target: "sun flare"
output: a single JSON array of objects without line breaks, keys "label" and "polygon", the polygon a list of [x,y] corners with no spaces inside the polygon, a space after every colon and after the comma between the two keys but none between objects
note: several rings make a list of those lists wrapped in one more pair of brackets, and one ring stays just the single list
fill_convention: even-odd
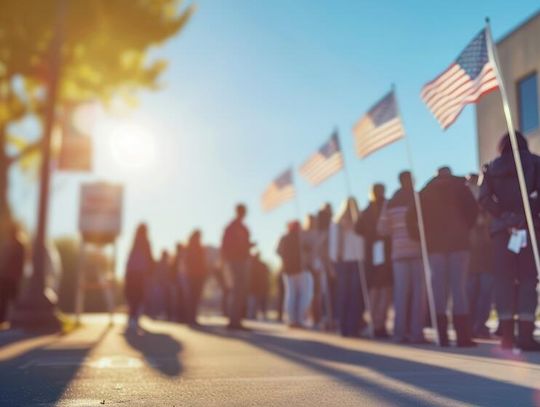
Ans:
[{"label": "sun flare", "polygon": [[110,134],[109,142],[113,158],[116,164],[124,170],[132,171],[146,169],[155,164],[156,160],[156,145],[154,137],[145,127],[129,123],[119,125],[113,128]]}]

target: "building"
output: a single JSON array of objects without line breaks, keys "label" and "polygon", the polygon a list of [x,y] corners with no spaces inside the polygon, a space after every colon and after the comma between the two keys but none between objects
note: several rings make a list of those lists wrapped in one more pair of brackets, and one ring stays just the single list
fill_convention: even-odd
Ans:
[{"label": "building", "polygon": [[[515,126],[528,138],[530,149],[540,155],[540,15],[540,11],[534,15],[497,42],[497,46],[502,74],[507,90]],[[500,138],[507,130],[500,94],[498,90],[483,97],[477,105],[476,109],[479,161],[481,165],[490,161],[497,156],[497,145]]]}]

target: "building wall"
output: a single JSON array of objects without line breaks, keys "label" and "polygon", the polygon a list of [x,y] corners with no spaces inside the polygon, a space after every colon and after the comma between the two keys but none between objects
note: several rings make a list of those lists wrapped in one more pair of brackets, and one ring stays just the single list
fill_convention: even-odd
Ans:
[{"label": "building wall", "polygon": [[[515,126],[519,127],[519,118],[517,94],[517,82],[524,77],[536,71],[538,76],[538,87],[540,88],[540,12],[500,41],[497,45],[502,73],[507,90]],[[476,107],[476,115],[478,142],[479,160],[480,166],[497,157],[497,145],[500,138],[507,130],[500,94],[498,90],[483,97]],[[540,154],[540,130],[538,129],[534,132],[527,134],[527,138],[532,151]],[[536,92],[540,95],[540,89]]]}]

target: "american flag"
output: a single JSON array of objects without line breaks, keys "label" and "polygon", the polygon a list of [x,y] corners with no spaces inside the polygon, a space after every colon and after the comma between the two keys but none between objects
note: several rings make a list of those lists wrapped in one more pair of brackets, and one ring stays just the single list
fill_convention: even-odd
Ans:
[{"label": "american flag", "polygon": [[450,67],[436,78],[424,86],[421,93],[422,98],[439,122],[443,129],[447,129],[457,118],[467,104],[475,103],[484,95],[498,88],[498,83],[494,67],[489,55],[486,30],[484,29],[471,41]]},{"label": "american flag", "polygon": [[380,100],[369,110],[367,114],[360,119],[353,129],[357,154],[362,158],[364,158],[375,151],[391,143],[404,137],[405,133],[398,111],[397,103],[394,91],[391,91]]},{"label": "american flag", "polygon": [[334,132],[328,141],[321,146],[318,151],[309,158],[304,163],[300,168],[300,173],[311,185],[315,186],[319,184],[342,169],[344,164],[343,157],[340,147],[339,140],[337,132]]},{"label": "american flag", "polygon": [[261,204],[264,211],[268,212],[276,208],[291,199],[295,196],[295,189],[293,183],[293,178],[292,169],[288,169],[280,175],[270,184],[262,195],[261,200]]}]

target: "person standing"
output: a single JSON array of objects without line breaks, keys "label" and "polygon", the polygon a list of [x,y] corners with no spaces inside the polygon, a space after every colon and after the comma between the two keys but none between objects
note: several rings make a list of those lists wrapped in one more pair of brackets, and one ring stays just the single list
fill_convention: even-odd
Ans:
[{"label": "person standing", "polygon": [[173,288],[176,293],[176,310],[175,314],[177,322],[184,323],[188,323],[188,311],[185,304],[189,301],[186,298],[186,289],[183,287],[187,286],[187,282],[185,260],[185,256],[186,250],[185,245],[181,243],[176,243],[176,252],[173,260],[172,269],[173,267],[174,281]]},{"label": "person standing", "polygon": [[246,303],[246,298],[249,281],[249,264],[251,243],[249,231],[244,224],[244,220],[247,213],[246,205],[241,204],[236,205],[236,215],[234,219],[226,228],[223,235],[221,249],[221,254],[226,268],[225,273],[229,276],[227,284],[231,286],[229,310],[229,329],[245,329],[241,323]]},{"label": "person standing", "polygon": [[190,292],[185,297],[189,299],[189,303],[186,307],[189,311],[188,323],[197,325],[198,309],[207,274],[206,254],[205,249],[201,242],[201,230],[195,230],[191,235],[186,250],[186,255],[187,289]]},{"label": "person standing", "polygon": [[129,309],[128,330],[139,330],[139,319],[145,299],[145,287],[148,279],[154,267],[154,262],[148,237],[147,225],[141,223],[137,228],[132,246],[127,263],[125,279],[125,294]]},{"label": "person standing", "polygon": [[249,317],[253,319],[257,319],[260,312],[264,321],[267,319],[267,307],[269,288],[269,282],[270,272],[268,266],[261,260],[259,251],[252,256],[251,264],[250,281],[249,314]]},{"label": "person standing", "polygon": [[[492,253],[492,246],[490,234],[490,216],[488,212],[481,209],[475,225],[471,230],[470,239],[470,262],[467,288],[469,301],[472,333],[473,337],[480,338],[490,338],[491,336],[489,329],[486,325],[492,308],[493,300],[493,291],[494,283]],[[467,178],[467,185],[471,190],[476,199],[479,197],[478,174],[470,174]]]},{"label": "person standing", "polygon": [[[505,134],[499,144],[499,157],[484,167],[479,199],[480,205],[492,215],[491,229],[495,285],[495,298],[502,338],[501,343],[502,348],[509,349],[515,345],[514,320],[514,311],[516,307],[519,320],[517,346],[523,351],[540,351],[540,344],[534,338],[537,303],[538,299],[536,290],[538,279],[523,206],[509,135]],[[540,156],[533,154],[529,151],[526,139],[518,131],[516,135],[535,229],[539,234],[540,228]],[[518,241],[518,245],[512,245],[512,241],[520,238],[517,236],[525,236],[524,241]]]},{"label": "person standing", "polygon": [[149,287],[149,309],[147,314],[152,317],[161,320],[167,320],[168,308],[169,280],[171,263],[170,262],[169,253],[165,250],[163,250],[160,257],[155,266],[153,273],[152,272]]},{"label": "person standing", "polygon": [[410,171],[405,171],[399,174],[400,187],[383,209],[378,224],[378,231],[381,236],[391,236],[394,285],[393,297],[395,314],[394,327],[394,341],[401,343],[407,342],[421,344],[426,342],[423,331],[426,314],[426,286],[419,242],[411,238],[408,233],[406,221],[407,211],[415,205],[413,183]]},{"label": "person standing", "polygon": [[329,254],[334,266],[337,277],[337,295],[338,315],[341,335],[345,337],[352,337],[359,336],[363,318],[364,306],[360,280],[360,267],[364,267],[364,239],[355,232],[355,221],[359,211],[355,198],[348,198],[344,203],[342,209],[330,227],[329,240]]},{"label": "person standing", "polygon": [[306,267],[312,276],[313,286],[313,292],[311,304],[311,311],[314,327],[319,328],[324,328],[323,311],[323,300],[326,293],[327,286],[325,268],[321,256],[321,245],[323,241],[323,236],[318,227],[316,215],[308,215],[303,234],[303,241],[304,255]]},{"label": "person standing", "polygon": [[302,247],[302,233],[300,224],[297,220],[288,224],[287,229],[287,233],[281,238],[277,248],[277,252],[282,261],[282,270],[284,278],[285,292],[285,308],[288,319],[288,326],[294,328],[303,327],[305,320],[305,298],[308,293],[309,288],[307,280],[308,276],[308,272],[304,269]]},{"label": "person standing", "polygon": [[385,194],[385,188],[383,184],[374,184],[371,189],[369,205],[363,212],[361,217],[357,220],[356,227],[356,232],[364,237],[365,247],[365,266],[369,289],[370,301],[372,310],[374,333],[375,338],[388,338],[388,334],[386,328],[388,313],[392,299],[392,287],[393,283],[391,253],[391,239],[387,236],[381,236],[377,230],[377,226],[382,210],[386,203]]},{"label": "person standing", "polygon": [[10,305],[15,302],[18,296],[20,284],[23,276],[25,257],[25,248],[19,227],[14,223],[9,226],[6,240],[0,249],[0,327],[8,324],[8,313]]},{"label": "person standing", "polygon": [[[451,294],[453,313],[452,322],[457,335],[457,347],[465,347],[476,346],[475,342],[471,339],[468,298],[466,292],[470,253],[469,235],[478,215],[478,206],[473,195],[465,183],[464,178],[452,175],[450,168],[444,167],[438,170],[438,175],[428,182],[420,193],[420,198],[424,220],[427,245],[432,273],[432,285],[437,316],[437,327],[441,346],[448,346],[449,342],[447,329],[448,323],[447,312],[449,293]],[[416,209],[412,206],[408,211],[410,232],[418,236]]]},{"label": "person standing", "polygon": [[336,275],[329,251],[329,238],[330,228],[332,224],[333,210],[331,204],[327,203],[318,211],[316,221],[320,240],[319,259],[321,263],[322,273],[321,277],[322,287],[322,291],[325,327],[326,329],[331,330],[336,326],[337,312],[336,292],[337,290]]}]

